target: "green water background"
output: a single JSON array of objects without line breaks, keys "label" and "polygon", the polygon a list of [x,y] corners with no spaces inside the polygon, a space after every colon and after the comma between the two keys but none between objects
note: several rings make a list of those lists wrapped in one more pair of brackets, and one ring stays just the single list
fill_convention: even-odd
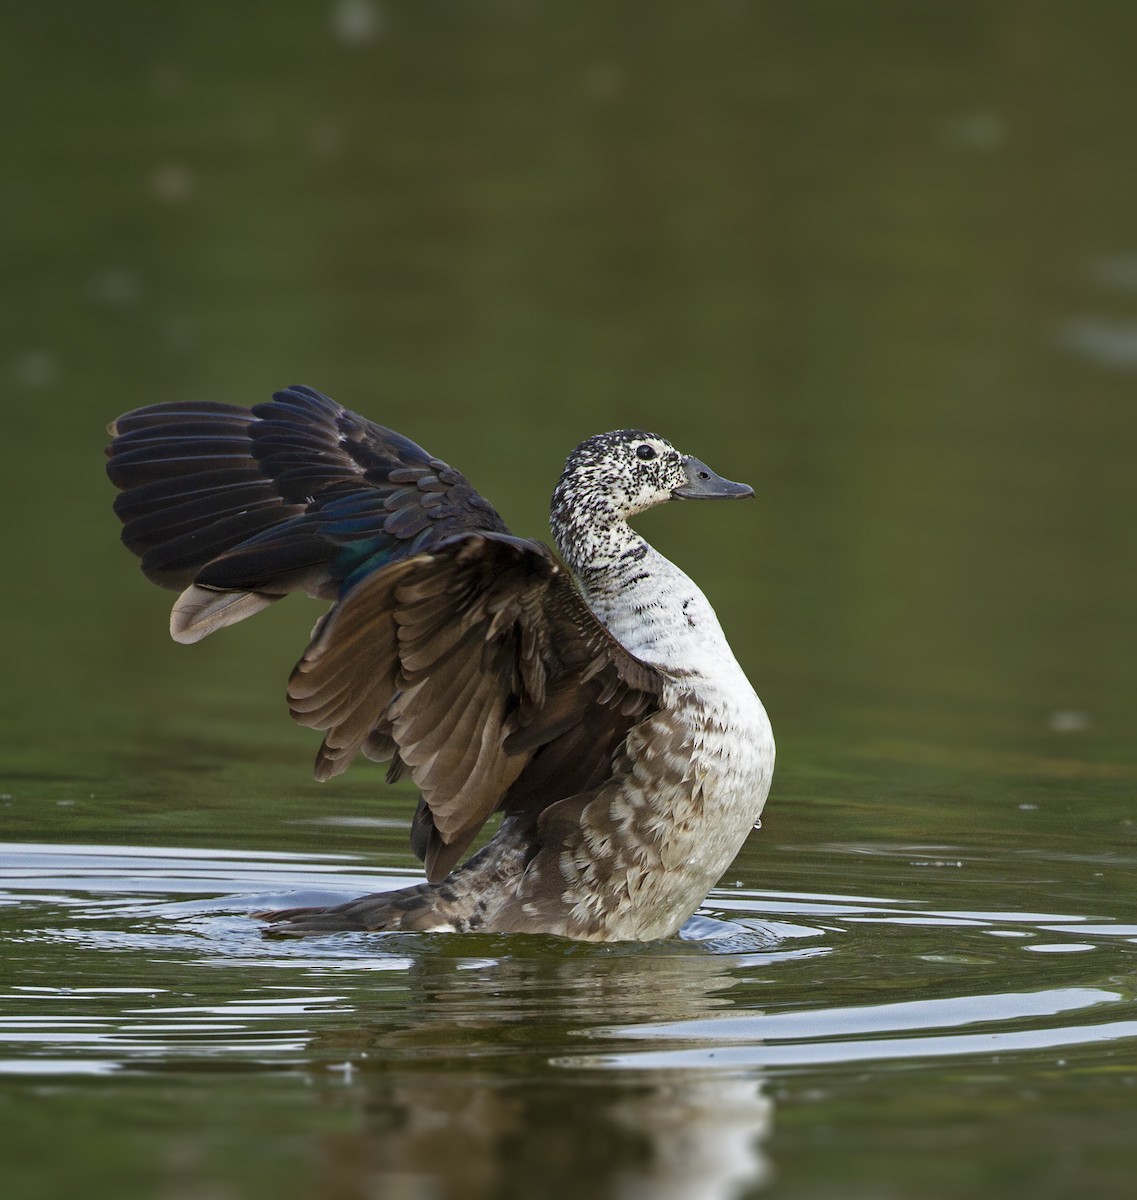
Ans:
[{"label": "green water background", "polygon": [[[75,4],[62,0],[7,9],[0,19],[0,377],[3,381],[5,559],[0,839],[366,854],[379,866],[413,869],[403,830],[302,825],[314,813],[405,816],[405,803],[364,766],[328,788],[310,782],[313,738],[287,721],[282,687],[316,612],[297,600],[188,651],[167,642],[166,605],[119,544],[100,458],[106,420],[144,402],[201,398],[249,405],[290,382],[309,382],[463,468],[520,534],[544,536],[546,500],[566,450],[593,431],[650,427],[759,493],[756,506],[675,506],[645,515],[639,528],[704,586],[775,723],[780,763],[764,826],[732,871],[746,886],[889,895],[985,909],[997,898],[1134,920],[1137,650],[1137,137],[1137,8],[1127,3],[473,3]],[[873,1078],[866,1092],[782,1095],[771,1189],[786,1194],[924,1195],[962,1189],[1122,1187],[1137,1158],[1129,1146],[1137,1073],[1133,1052],[1049,1088],[1039,1106],[931,1072],[918,1101]],[[222,1154],[210,1184],[222,1194],[334,1195],[309,1179],[313,1114],[294,1093],[244,1078],[169,1098]],[[48,1150],[60,1129],[114,1181],[176,1177],[153,1161],[155,1100],[116,1093],[95,1119],[89,1084],[49,1099],[10,1092],[6,1109],[29,1195],[68,1195],[75,1185]],[[289,1131],[286,1171],[272,1174],[282,1123]],[[904,974],[885,950],[865,975]],[[55,979],[50,950],[20,964]],[[818,975],[834,1003],[848,981]],[[829,853],[850,845],[884,847],[882,855]],[[1105,974],[1133,982],[1132,959]]]}]

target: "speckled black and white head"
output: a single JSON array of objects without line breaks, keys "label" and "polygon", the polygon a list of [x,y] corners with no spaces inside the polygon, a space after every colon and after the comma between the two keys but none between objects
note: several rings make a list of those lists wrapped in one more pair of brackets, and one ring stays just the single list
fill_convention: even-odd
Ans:
[{"label": "speckled black and white head", "polygon": [[618,544],[629,517],[672,499],[735,499],[754,496],[752,487],[723,479],[698,459],[683,454],[664,438],[642,430],[620,430],[588,438],[571,452],[553,495],[550,518],[552,530],[561,553],[570,564],[579,569],[602,564],[620,550]]}]

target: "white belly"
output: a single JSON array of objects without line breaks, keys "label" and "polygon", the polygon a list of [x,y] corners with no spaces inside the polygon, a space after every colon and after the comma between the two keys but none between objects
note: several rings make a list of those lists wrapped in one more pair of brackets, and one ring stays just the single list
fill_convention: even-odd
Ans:
[{"label": "white belly", "polygon": [[677,709],[675,716],[691,720],[689,760],[679,780],[672,771],[655,786],[640,790],[639,800],[648,807],[647,824],[656,834],[649,857],[657,860],[638,882],[635,922],[641,931],[645,928],[645,910],[652,913],[661,930],[656,936],[668,936],[680,927],[730,866],[760,816],[770,788],[775,756],[773,737],[764,709],[751,691],[752,703]]},{"label": "white belly", "polygon": [[598,793],[581,815],[582,844],[564,848],[562,870],[571,882],[564,899],[575,901],[575,919],[600,940],[649,939],[671,936],[692,914],[735,857],[761,813],[770,785],[774,762],[774,745],[768,718],[752,690],[747,704],[722,696],[716,704],[686,693],[631,732],[626,748],[631,770]]},{"label": "white belly", "polygon": [[675,933],[727,870],[762,812],[772,779],[776,751],[770,723],[761,702],[731,652],[714,611],[698,588],[677,568],[650,549],[640,565],[652,571],[637,588],[589,596],[589,602],[614,636],[636,656],[658,667],[667,679],[659,711],[630,733],[626,747],[627,767],[584,808],[580,830],[584,845],[565,845],[560,868],[569,885],[563,897],[572,903],[582,935],[605,940],[660,938]]}]

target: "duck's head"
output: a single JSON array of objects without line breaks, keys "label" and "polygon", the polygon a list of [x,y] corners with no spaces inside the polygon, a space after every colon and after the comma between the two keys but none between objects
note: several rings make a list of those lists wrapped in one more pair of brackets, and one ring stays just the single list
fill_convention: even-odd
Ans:
[{"label": "duck's head", "polygon": [[665,439],[643,430],[621,430],[590,437],[570,453],[553,497],[553,516],[572,514],[576,520],[586,522],[607,516],[625,519],[671,499],[737,499],[753,497],[753,487],[722,478],[701,461],[681,452]]}]

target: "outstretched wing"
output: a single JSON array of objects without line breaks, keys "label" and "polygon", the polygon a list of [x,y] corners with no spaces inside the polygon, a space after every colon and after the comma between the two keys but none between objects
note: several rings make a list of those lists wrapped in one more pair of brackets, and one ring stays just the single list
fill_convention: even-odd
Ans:
[{"label": "outstretched wing", "polygon": [[489,816],[498,809],[537,811],[562,798],[598,785],[611,774],[613,758],[633,725],[658,708],[662,678],[655,669],[626,652],[591,613],[568,575],[543,544],[496,533],[457,535],[358,582],[328,615],[293,673],[289,687],[290,708],[298,722],[327,731],[315,768],[320,779],[342,772],[360,750],[410,773],[422,794],[414,841],[432,882],[448,874]]},{"label": "outstretched wing", "polygon": [[296,385],[249,409],[213,403],[160,403],[128,413],[112,423],[107,472],[121,492],[114,509],[124,523],[122,541],[142,559],[142,571],[157,584],[182,591],[170,620],[174,639],[190,643],[263,608],[294,590],[332,600],[369,574],[466,530],[507,531],[500,516],[463,476],[403,436],[356,415],[313,389]]}]

